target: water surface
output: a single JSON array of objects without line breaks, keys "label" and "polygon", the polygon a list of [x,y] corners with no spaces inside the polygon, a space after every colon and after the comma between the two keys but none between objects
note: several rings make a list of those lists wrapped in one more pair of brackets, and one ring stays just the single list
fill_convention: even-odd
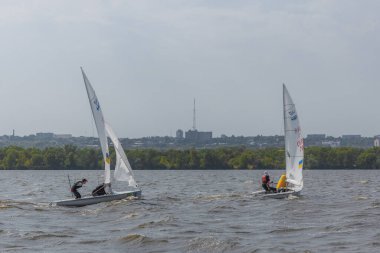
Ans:
[{"label": "water surface", "polygon": [[[178,252],[380,252],[380,185],[378,181],[380,177],[380,171],[305,171],[304,191],[301,197],[282,200],[271,199],[261,200],[253,198],[250,193],[259,188],[260,171],[135,171],[136,177],[143,190],[143,199],[104,203],[80,208],[70,208],[49,206],[50,201],[69,198],[67,174],[70,174],[72,180],[86,177],[90,183],[80,191],[88,194],[101,180],[102,171],[1,171],[0,224],[0,252]],[[270,171],[277,179],[282,171]]]}]

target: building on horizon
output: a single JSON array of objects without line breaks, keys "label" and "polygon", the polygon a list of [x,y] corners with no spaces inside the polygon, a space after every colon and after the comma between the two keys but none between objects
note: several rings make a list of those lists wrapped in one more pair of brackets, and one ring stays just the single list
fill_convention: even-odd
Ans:
[{"label": "building on horizon", "polygon": [[72,138],[72,134],[54,134],[55,139],[56,138],[63,139],[68,139]]},{"label": "building on horizon", "polygon": [[189,141],[208,141],[212,140],[212,133],[211,131],[207,132],[203,132],[196,130],[188,130],[185,134],[185,139]]},{"label": "building on horizon", "polygon": [[54,133],[45,133],[39,132],[41,133],[36,133],[36,137],[40,139],[49,139],[54,137]]},{"label": "building on horizon", "polygon": [[185,140],[192,142],[201,142],[208,141],[212,140],[212,133],[211,131],[207,132],[198,131],[196,127],[196,113],[195,100],[194,98],[193,117],[193,124],[192,129],[185,132]]},{"label": "building on horizon", "polygon": [[184,136],[182,135],[184,135],[183,130],[179,129],[176,131],[176,138],[179,139],[183,139]]},{"label": "building on horizon", "polygon": [[325,140],[326,142],[326,134],[308,134],[306,138],[304,140],[304,144],[307,146],[324,146],[323,143]]},{"label": "building on horizon", "polygon": [[361,135],[342,135],[342,139],[345,140],[358,140],[362,138]]},{"label": "building on horizon", "polygon": [[326,134],[308,134],[306,138],[309,140],[324,140],[326,138]]},{"label": "building on horizon", "polygon": [[380,147],[380,135],[376,135],[374,138],[374,147]]},{"label": "building on horizon", "polygon": [[322,141],[322,143],[321,143],[323,147],[330,147],[335,148],[340,147],[341,144],[340,141]]}]

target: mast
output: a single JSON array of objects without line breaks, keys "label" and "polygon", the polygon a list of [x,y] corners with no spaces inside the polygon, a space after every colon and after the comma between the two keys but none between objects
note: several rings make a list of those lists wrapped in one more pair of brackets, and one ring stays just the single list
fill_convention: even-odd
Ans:
[{"label": "mast", "polygon": [[193,114],[193,130],[196,131],[196,112],[195,101],[195,97],[194,99]]}]

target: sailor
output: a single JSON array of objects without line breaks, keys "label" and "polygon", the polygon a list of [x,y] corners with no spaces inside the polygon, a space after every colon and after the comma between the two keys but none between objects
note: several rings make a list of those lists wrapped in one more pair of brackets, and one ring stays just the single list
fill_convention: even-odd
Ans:
[{"label": "sailor", "polygon": [[83,178],[82,180],[76,182],[71,188],[71,192],[75,195],[76,199],[80,199],[81,198],[81,194],[76,190],[80,188],[83,186],[83,185],[87,183],[87,179]]},{"label": "sailor", "polygon": [[107,183],[103,183],[99,185],[92,191],[92,196],[100,196],[109,194],[113,194],[112,187],[111,189],[111,185],[110,183],[106,184]]},{"label": "sailor", "polygon": [[105,184],[103,183],[99,185],[92,191],[92,196],[98,196],[105,195],[106,193],[105,188]]},{"label": "sailor", "polygon": [[263,189],[267,192],[274,191],[272,192],[276,192],[276,188],[270,186],[270,182],[271,184],[269,173],[266,171],[265,171],[262,177],[262,185]]}]

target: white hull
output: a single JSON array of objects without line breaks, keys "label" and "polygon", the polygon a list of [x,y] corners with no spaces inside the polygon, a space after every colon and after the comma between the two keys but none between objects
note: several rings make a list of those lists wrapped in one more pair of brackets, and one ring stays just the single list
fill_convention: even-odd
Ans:
[{"label": "white hull", "polygon": [[136,191],[115,192],[113,194],[109,194],[105,195],[92,197],[84,197],[80,199],[71,199],[54,202],[57,206],[76,207],[80,207],[88,205],[97,204],[99,203],[125,199],[129,197],[141,198],[141,190],[134,190]]},{"label": "white hull", "polygon": [[300,195],[300,191],[288,190],[290,191],[275,193],[266,193],[263,189],[262,191],[252,192],[253,196],[261,198],[268,198],[281,199],[286,198],[290,196],[298,196]]}]

